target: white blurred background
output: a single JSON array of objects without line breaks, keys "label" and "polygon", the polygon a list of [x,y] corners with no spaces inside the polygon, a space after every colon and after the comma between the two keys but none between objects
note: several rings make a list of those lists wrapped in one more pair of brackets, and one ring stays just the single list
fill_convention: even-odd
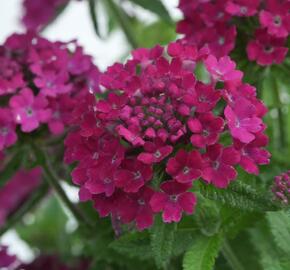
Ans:
[{"label": "white blurred background", "polygon": [[[85,0],[83,1],[72,1],[64,12],[43,34],[44,36],[53,40],[61,40],[65,41],[73,39],[78,39],[80,44],[84,47],[86,52],[94,56],[96,64],[102,69],[104,69],[122,57],[127,52],[129,48],[125,39],[121,31],[115,31],[110,38],[104,41],[97,38],[93,29],[88,10],[88,6]],[[12,33],[16,31],[23,31],[23,28],[20,23],[20,19],[22,12],[21,5],[22,0],[0,0],[0,44]],[[178,0],[163,0],[173,18],[177,19],[181,16],[180,11],[176,8],[178,4]],[[153,21],[156,17],[152,14],[142,9],[138,9],[141,19],[146,23]],[[99,18],[100,23],[102,24],[102,18]]]},{"label": "white blurred background", "polygon": [[[119,60],[128,52],[129,47],[125,38],[121,31],[116,31],[106,40],[101,40],[97,38],[93,29],[88,10],[88,6],[86,2],[71,1],[68,7],[53,24],[46,29],[43,35],[52,40],[60,40],[65,41],[77,39],[81,45],[85,48],[85,52],[93,56],[97,65],[102,71],[108,66]],[[0,44],[2,44],[9,35],[14,32],[21,32],[24,30],[20,23],[22,11],[21,6],[22,0],[0,0]],[[17,255],[19,259],[25,262],[30,262],[34,256],[33,251],[20,239],[15,230],[10,230],[0,239],[0,243],[9,246],[9,253]],[[177,8],[178,0],[163,0],[170,13],[174,19],[180,18],[181,14]],[[149,23],[155,20],[155,15],[142,9],[137,9],[138,14],[144,23]],[[76,191],[66,186],[66,191],[73,200],[75,199]],[[102,28],[102,18],[98,18],[100,22]]]}]

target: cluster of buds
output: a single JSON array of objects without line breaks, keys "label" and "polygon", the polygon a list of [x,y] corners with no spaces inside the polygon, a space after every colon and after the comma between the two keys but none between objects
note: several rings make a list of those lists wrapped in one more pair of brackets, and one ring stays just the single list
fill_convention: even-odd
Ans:
[{"label": "cluster of buds", "polygon": [[50,132],[54,135],[62,134],[70,119],[70,113],[80,97],[93,88],[98,91],[99,70],[93,64],[90,56],[84,54],[82,48],[74,41],[66,43],[58,42],[51,42],[31,32],[24,34],[14,34],[10,36],[0,48],[0,148],[0,152],[16,143],[18,137],[23,133],[30,133],[40,128],[44,128],[48,126]]},{"label": "cluster of buds", "polygon": [[[142,230],[151,226],[156,213],[161,212],[164,222],[180,222],[183,213],[192,214],[196,203],[196,196],[191,192],[194,182],[200,179],[219,188],[226,188],[237,176],[236,166],[240,164],[248,173],[259,174],[258,165],[268,164],[270,155],[264,148],[269,141],[264,134],[265,126],[262,119],[267,110],[262,102],[256,98],[256,88],[242,82],[243,73],[235,69],[236,65],[228,56],[218,59],[205,48],[199,49],[195,46],[185,45],[181,40],[170,44],[167,49],[157,46],[152,49],[139,49],[133,52],[133,58],[125,64],[116,63],[99,77],[103,95],[88,94],[73,113],[73,119],[76,129],[70,133],[65,142],[66,148],[65,160],[69,163],[79,161],[72,174],[73,182],[80,186],[80,197],[81,201],[92,200],[96,209],[102,217],[111,215],[112,219],[125,224],[135,222],[138,230]],[[196,75],[199,67],[203,67],[207,78],[207,82]]]},{"label": "cluster of buds", "polygon": [[290,171],[286,171],[288,172],[283,173],[280,175],[276,176],[274,180],[274,184],[272,190],[277,200],[282,202],[283,204],[288,205],[289,205],[290,199]]},{"label": "cluster of buds", "polygon": [[[287,0],[219,0],[215,1],[205,0],[180,0],[179,6],[183,13],[185,18],[177,25],[177,32],[185,34],[184,42],[194,44],[199,47],[207,45],[211,52],[217,57],[221,57],[229,54],[235,47],[237,36],[241,33],[243,40],[247,39],[247,47],[246,49],[249,60],[254,61],[263,66],[282,63],[285,58],[288,51],[286,43],[290,30],[290,2]],[[246,24],[251,25],[250,29],[247,28],[244,32],[241,26]]]}]

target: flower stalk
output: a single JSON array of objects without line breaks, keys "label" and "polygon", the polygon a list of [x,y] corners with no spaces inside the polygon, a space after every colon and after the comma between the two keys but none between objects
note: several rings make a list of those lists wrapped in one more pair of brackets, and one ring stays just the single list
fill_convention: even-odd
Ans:
[{"label": "flower stalk", "polygon": [[86,227],[90,228],[93,226],[91,223],[83,214],[78,208],[78,207],[71,202],[62,188],[59,181],[59,178],[52,169],[51,165],[47,156],[45,152],[34,144],[32,144],[32,148],[34,152],[35,156],[42,167],[44,172],[45,178],[50,186],[51,186],[65,206],[69,209],[71,213],[78,222],[79,224],[83,224],[87,226]]}]

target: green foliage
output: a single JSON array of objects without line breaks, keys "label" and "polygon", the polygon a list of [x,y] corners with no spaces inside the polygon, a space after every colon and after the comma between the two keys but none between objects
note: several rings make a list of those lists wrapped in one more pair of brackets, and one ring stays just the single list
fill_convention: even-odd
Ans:
[{"label": "green foliage", "polygon": [[226,189],[218,189],[210,185],[207,185],[203,183],[199,184],[200,189],[200,193],[205,197],[209,199],[213,200],[219,203],[235,208],[248,211],[264,211],[274,209],[277,207],[272,203],[271,198],[266,194],[261,194],[250,186],[238,180],[230,184],[231,185]]},{"label": "green foliage", "polygon": [[[143,47],[148,47],[148,48],[156,46],[156,44],[165,45],[172,41],[174,41],[176,37],[176,35],[174,27],[168,27],[168,26],[165,22],[161,21],[158,21],[148,25],[145,25],[139,22],[135,24],[135,28],[136,36],[138,43],[138,44],[142,44]],[[162,33],[162,35],[159,34]]]},{"label": "green foliage", "polygon": [[286,254],[290,254],[290,214],[285,211],[280,211],[278,212],[268,212],[266,216],[269,223],[270,229],[274,237],[274,241],[275,241],[277,246]]},{"label": "green foliage", "polygon": [[150,240],[148,232],[134,232],[125,235],[118,239],[114,241],[110,244],[110,247],[117,251],[121,254],[123,254],[130,257],[136,257],[140,259],[141,260],[147,260],[152,257],[152,251],[150,245]]},{"label": "green foliage", "polygon": [[156,264],[159,268],[164,268],[165,270],[170,261],[170,258],[172,254],[174,240],[174,236],[176,228],[175,225],[177,224],[165,224],[161,219],[161,217],[157,217],[159,218],[156,218],[155,223],[150,232],[151,234],[151,244],[152,250]]},{"label": "green foliage", "polygon": [[[247,230],[242,230],[236,235],[234,239],[228,239],[228,242],[231,248],[233,253],[238,261],[240,266],[245,270],[249,269],[250,270],[263,270],[263,269],[258,259],[257,259],[259,254],[258,253],[255,248],[251,240],[251,237]],[[228,261],[227,264],[229,264]]]},{"label": "green foliage", "polygon": [[25,241],[32,247],[36,248],[45,253],[54,253],[56,252],[60,254],[64,257],[77,253],[80,251],[82,245],[77,232],[73,229],[74,223],[65,213],[55,196],[51,196],[41,204],[37,212],[29,214],[24,220],[29,220],[25,223],[16,227],[17,231],[21,238]]},{"label": "green foliage", "polygon": [[194,215],[194,219],[196,222],[202,233],[207,236],[211,236],[214,235],[219,232],[221,224],[220,210],[216,203],[201,196],[199,196],[198,199],[198,204]]},{"label": "green foliage", "polygon": [[251,240],[256,249],[259,253],[259,260],[262,266],[263,270],[289,270],[290,264],[290,259],[289,254],[285,254],[278,248],[273,239],[270,231],[264,219],[257,227],[250,230]]},{"label": "green foliage", "polygon": [[221,246],[222,240],[220,234],[215,235],[210,237],[202,236],[195,238],[194,242],[190,249],[185,253],[183,261],[183,270],[212,270],[217,256]]},{"label": "green foliage", "polygon": [[154,13],[163,20],[168,23],[173,23],[169,13],[161,1],[162,0],[129,0],[129,1],[142,7],[143,8],[148,10]]}]

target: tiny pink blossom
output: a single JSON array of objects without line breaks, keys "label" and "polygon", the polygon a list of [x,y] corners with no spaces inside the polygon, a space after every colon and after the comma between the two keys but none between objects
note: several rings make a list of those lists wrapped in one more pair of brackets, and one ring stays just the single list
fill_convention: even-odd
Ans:
[{"label": "tiny pink blossom", "polygon": [[137,160],[133,160],[131,159],[132,160],[127,160],[123,161],[122,166],[122,168],[116,172],[116,186],[123,189],[124,191],[129,193],[134,192],[138,192],[140,188],[146,184],[146,182],[150,181],[152,178],[153,174],[152,167],[141,162]]},{"label": "tiny pink blossom", "polygon": [[211,55],[210,54],[206,60],[205,59],[205,64],[208,70],[215,80],[217,80],[227,82],[234,82],[238,81],[238,82],[242,79],[243,75],[244,74],[240,71],[236,70],[235,71],[236,65],[228,56],[221,57],[218,61],[215,56]]},{"label": "tiny pink blossom", "polygon": [[256,109],[251,103],[244,99],[239,99],[239,105],[232,108],[229,106],[226,107],[224,113],[227,120],[230,131],[233,137],[239,139],[241,142],[248,143],[255,139],[255,134],[263,129],[263,124],[262,119],[256,116]]},{"label": "tiny pink blossom", "polygon": [[201,176],[202,162],[203,164],[202,159],[200,153],[196,151],[187,152],[183,150],[179,150],[174,158],[170,158],[167,164],[166,168],[166,172],[171,175],[174,179],[175,180],[180,183],[192,183],[193,180],[195,180]]},{"label": "tiny pink blossom", "polygon": [[268,33],[273,36],[280,38],[287,37],[289,33],[290,27],[290,18],[289,11],[290,5],[289,1],[284,1],[282,4],[280,1],[276,0],[267,0],[266,10],[262,10],[259,14],[259,20],[262,27],[267,29]]},{"label": "tiny pink blossom", "polygon": [[256,61],[259,65],[264,66],[274,64],[281,64],[284,60],[288,51],[288,49],[285,45],[286,40],[283,38],[279,38],[269,35],[266,30],[258,29],[255,33],[255,39],[250,41],[247,46],[247,54],[250,61]]},{"label": "tiny pink blossom", "polygon": [[193,134],[190,139],[192,144],[197,147],[202,148],[206,146],[206,145],[210,145],[214,144],[218,141],[220,133],[223,131],[224,127],[224,122],[223,118],[219,117],[215,117],[211,112],[203,114],[200,115],[196,118],[189,119],[187,124],[189,128]]},{"label": "tiny pink blossom", "polygon": [[254,0],[250,1],[246,0],[231,0],[227,2],[226,6],[226,10],[229,14],[237,16],[251,16],[255,15],[260,4],[260,0]]},{"label": "tiny pink blossom", "polygon": [[89,179],[90,180],[85,183],[85,188],[92,194],[102,194],[104,193],[107,197],[111,197],[115,190],[116,184],[115,185],[116,175],[116,171],[114,168],[108,167],[94,167],[96,168],[91,168],[88,173]]},{"label": "tiny pink blossom", "polygon": [[239,151],[241,155],[241,159],[239,163],[242,168],[249,173],[257,175],[259,174],[259,170],[258,165],[262,165],[269,164],[270,162],[270,153],[265,149],[264,148],[268,143],[268,137],[261,133],[257,133],[256,136],[255,140],[248,144],[241,143],[238,139],[234,141],[234,145],[235,149]]},{"label": "tiny pink blossom", "polygon": [[135,214],[136,226],[139,231],[141,231],[152,226],[154,219],[154,214],[150,205],[150,201],[154,193],[154,191],[149,187],[145,186],[145,187],[141,189],[138,193],[134,193],[130,194],[130,198],[133,200],[135,208]]},{"label": "tiny pink blossom", "polygon": [[206,182],[211,183],[215,186],[219,188],[226,188],[232,180],[233,180],[237,177],[237,173],[233,166],[237,164],[240,160],[240,156],[239,152],[235,150],[232,146],[224,148],[221,144],[216,144],[207,147],[206,155],[205,153],[204,157],[205,165],[202,173],[202,177]]},{"label": "tiny pink blossom", "polygon": [[13,111],[16,123],[21,124],[21,130],[24,132],[31,132],[39,127],[40,123],[44,123],[48,122],[51,116],[51,110],[47,108],[48,104],[47,99],[43,95],[39,94],[38,96],[34,96],[32,89],[26,88],[20,91],[19,95],[13,96],[10,100],[10,106]]},{"label": "tiny pink blossom", "polygon": [[163,145],[159,143],[156,143],[146,142],[144,146],[144,148],[145,152],[139,154],[137,158],[139,158],[137,159],[145,164],[149,164],[150,165],[154,163],[157,163],[161,161],[167,157],[173,151],[173,147],[169,145]]},{"label": "tiny pink blossom", "polygon": [[183,210],[188,214],[192,214],[196,203],[196,199],[195,195],[191,192],[185,192],[191,186],[184,184],[179,183],[172,181],[167,181],[161,184],[161,188],[162,192],[156,192],[150,200],[150,204],[154,212],[163,212],[162,215],[163,221],[167,223],[175,222],[179,222],[181,219]]}]

